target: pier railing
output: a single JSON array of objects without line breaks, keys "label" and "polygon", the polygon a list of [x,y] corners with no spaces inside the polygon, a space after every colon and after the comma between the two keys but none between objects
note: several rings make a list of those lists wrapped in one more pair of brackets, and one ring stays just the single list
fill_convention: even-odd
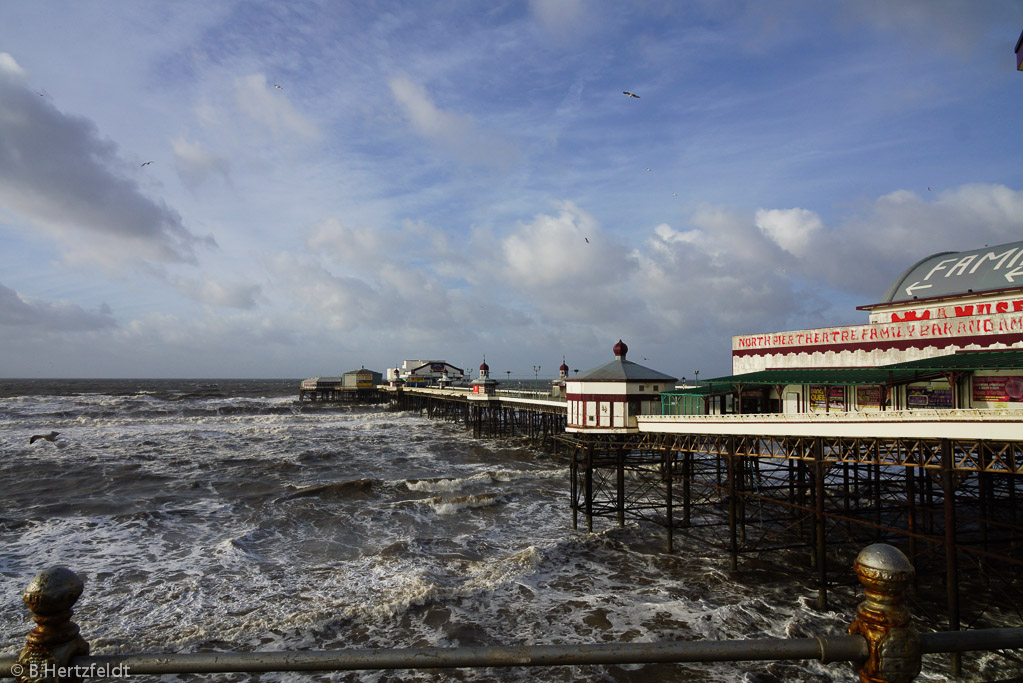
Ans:
[{"label": "pier railing", "polygon": [[853,566],[864,589],[864,598],[846,634],[790,639],[581,644],[321,651],[231,652],[89,655],[89,645],[71,619],[73,608],[85,585],[69,568],[51,568],[34,577],[22,596],[37,625],[29,634],[21,654],[0,657],[0,677],[14,677],[21,681],[71,681],[89,677],[124,677],[134,675],[245,673],[294,671],[315,672],[356,670],[415,669],[746,661],[815,660],[822,663],[851,662],[860,682],[902,683],[914,680],[921,670],[922,655],[1023,648],[1023,628],[1001,628],[959,632],[919,633],[903,600],[915,572],[905,555],[890,545],[876,544],[862,550]]}]

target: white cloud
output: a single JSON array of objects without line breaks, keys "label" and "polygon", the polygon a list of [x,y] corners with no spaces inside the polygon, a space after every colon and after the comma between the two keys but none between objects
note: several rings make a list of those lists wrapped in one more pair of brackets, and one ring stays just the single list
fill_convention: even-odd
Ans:
[{"label": "white cloud", "polygon": [[755,215],[756,226],[782,249],[796,256],[802,256],[806,254],[815,235],[821,231],[823,227],[820,217],[812,211],[798,208],[786,209],[758,210]]},{"label": "white cloud", "polygon": [[306,243],[309,249],[316,251],[327,251],[332,258],[347,263],[375,268],[380,262],[386,259],[395,245],[391,238],[383,236],[380,231],[368,228],[353,228],[343,224],[339,220],[332,218],[319,222],[313,229]]},{"label": "white cloud", "polygon": [[[1023,216],[1023,191],[1013,190],[1002,185],[969,184],[935,195],[924,196],[905,190],[891,192],[866,205],[856,214],[817,235],[807,256],[800,266],[805,274],[831,286],[864,296],[870,304],[882,296],[889,285],[908,267],[919,260],[937,252],[966,250],[1019,240]],[[829,255],[841,255],[839,264]]]},{"label": "white cloud", "polygon": [[594,217],[571,202],[565,201],[558,204],[559,211],[556,215],[538,214],[531,223],[519,225],[516,231],[503,240],[501,246],[505,263],[505,280],[525,288],[584,288],[588,286],[605,286],[616,279],[621,280],[628,267],[622,250],[610,240]]},{"label": "white cloud", "polygon": [[257,307],[261,292],[261,286],[237,282],[226,283],[210,278],[193,279],[193,278],[178,277],[172,280],[176,289],[186,296],[202,304],[215,307],[245,309],[252,309]]},{"label": "white cloud", "polygon": [[245,115],[258,122],[277,135],[287,132],[295,133],[304,138],[315,140],[321,138],[321,132],[312,120],[296,111],[287,98],[283,90],[267,83],[265,74],[257,73],[235,79],[235,96],[238,107]]},{"label": "white cloud", "polygon": [[200,144],[179,136],[171,141],[173,152],[178,173],[184,183],[190,187],[195,188],[207,178],[213,175],[218,175],[228,182],[230,181],[229,170],[229,162],[225,158],[215,155],[207,150]]},{"label": "white cloud", "polygon": [[471,117],[450,112],[436,106],[425,89],[404,76],[391,78],[389,84],[392,95],[399,105],[415,131],[424,138],[436,144],[461,160],[471,164],[502,168],[507,167],[518,158],[518,152],[515,146],[494,134],[481,131]]},{"label": "white cloud", "polygon": [[9,75],[22,78],[26,75],[24,71],[12,56],[8,53],[4,52],[0,52],[0,71],[2,71]]}]

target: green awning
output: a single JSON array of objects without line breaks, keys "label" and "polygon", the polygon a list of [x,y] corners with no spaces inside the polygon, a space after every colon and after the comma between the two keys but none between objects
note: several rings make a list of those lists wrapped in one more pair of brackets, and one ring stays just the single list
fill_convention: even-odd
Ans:
[{"label": "green awning", "polygon": [[947,372],[971,372],[981,370],[1023,370],[1023,348],[988,351],[962,351],[957,353],[871,368],[801,368],[771,369],[702,380],[700,387],[670,390],[660,393],[690,395],[694,394],[727,393],[743,388],[762,386],[802,385],[852,386],[863,385],[889,385],[904,384],[936,378]]},{"label": "green awning", "polygon": [[938,372],[957,371],[998,370],[1023,369],[1023,349],[1005,349],[1003,350],[964,351],[946,355],[889,365],[884,367],[888,368]]}]

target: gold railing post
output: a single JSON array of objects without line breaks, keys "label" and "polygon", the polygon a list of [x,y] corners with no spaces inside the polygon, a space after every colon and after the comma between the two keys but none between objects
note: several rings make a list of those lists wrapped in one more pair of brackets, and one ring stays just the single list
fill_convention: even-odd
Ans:
[{"label": "gold railing post", "polygon": [[18,657],[17,672],[12,668],[19,682],[34,683],[40,682],[69,683],[82,680],[68,664],[73,656],[89,654],[89,645],[80,635],[78,626],[71,621],[72,608],[84,589],[83,581],[71,570],[61,567],[46,570],[35,576],[26,588],[22,597],[25,604],[32,613],[36,626],[27,636],[26,645]]},{"label": "gold railing post", "polygon": [[915,574],[913,566],[901,551],[887,544],[873,544],[862,550],[854,563],[854,569],[864,589],[865,599],[857,608],[857,615],[849,628],[849,633],[862,635],[868,642],[869,657],[857,667],[860,683],[907,683],[915,679],[921,668],[921,652],[920,636],[912,622],[912,617],[904,602],[907,590]]}]

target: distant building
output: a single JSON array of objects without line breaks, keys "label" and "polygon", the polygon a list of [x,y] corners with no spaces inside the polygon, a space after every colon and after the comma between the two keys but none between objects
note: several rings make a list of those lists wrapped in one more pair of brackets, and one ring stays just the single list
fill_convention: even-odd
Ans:
[{"label": "distant building", "polygon": [[566,392],[566,382],[569,372],[569,367],[563,356],[563,362],[559,368],[559,377],[556,379],[551,381],[551,397],[558,398],[565,396]]},{"label": "distant building", "polygon": [[388,369],[388,377],[389,381],[399,380],[407,386],[414,387],[433,386],[447,384],[457,384],[466,385],[468,377],[465,371],[443,360],[405,360],[400,367]]},{"label": "distant building", "polygon": [[343,388],[370,388],[383,383],[383,377],[382,373],[369,370],[364,367],[344,373],[341,378]]},{"label": "distant building", "polygon": [[471,382],[472,394],[476,396],[491,396],[496,395],[496,388],[498,383],[489,376],[489,367],[484,358],[483,362],[479,368],[479,377]]}]

